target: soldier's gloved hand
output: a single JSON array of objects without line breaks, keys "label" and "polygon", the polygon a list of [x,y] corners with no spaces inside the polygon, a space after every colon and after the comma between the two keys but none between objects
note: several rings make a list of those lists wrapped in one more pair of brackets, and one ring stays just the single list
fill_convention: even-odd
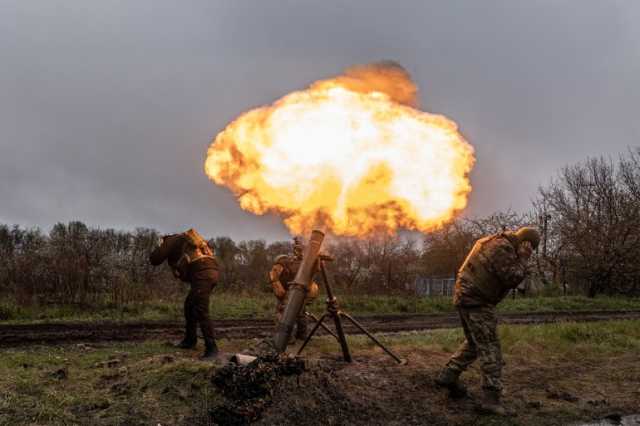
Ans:
[{"label": "soldier's gloved hand", "polygon": [[286,295],[286,291],[282,285],[279,281],[277,281],[273,283],[272,284],[275,296],[280,300],[284,299]]}]

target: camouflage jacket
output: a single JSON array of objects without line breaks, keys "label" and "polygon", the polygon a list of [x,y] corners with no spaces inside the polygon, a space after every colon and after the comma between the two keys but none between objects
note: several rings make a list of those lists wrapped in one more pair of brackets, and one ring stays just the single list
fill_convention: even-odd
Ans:
[{"label": "camouflage jacket", "polygon": [[[192,250],[184,234],[176,234],[164,237],[163,242],[153,250],[149,257],[150,264],[157,266],[161,264],[166,260],[171,268],[175,276],[183,281],[192,283],[196,281],[212,281],[217,282],[219,275],[219,266],[216,259],[213,255],[201,256],[193,256]],[[191,254],[192,260],[187,256]]]},{"label": "camouflage jacket", "polygon": [[[282,302],[284,302],[291,283],[294,280],[303,260],[294,256],[280,256],[269,273],[270,282],[275,295]],[[319,294],[319,286],[313,279],[307,288],[307,294],[306,303],[308,303],[315,299]]]},{"label": "camouflage jacket", "polygon": [[290,282],[293,281],[301,263],[301,259],[298,259],[293,256],[281,256],[279,260],[274,264],[269,274],[270,281],[273,288],[274,292],[279,299],[284,298]]},{"label": "camouflage jacket", "polygon": [[528,273],[526,261],[520,258],[517,251],[518,242],[512,232],[507,232],[481,238],[474,245],[458,272],[453,296],[454,306],[473,306],[496,305],[508,294],[509,290],[516,288],[523,280]]}]

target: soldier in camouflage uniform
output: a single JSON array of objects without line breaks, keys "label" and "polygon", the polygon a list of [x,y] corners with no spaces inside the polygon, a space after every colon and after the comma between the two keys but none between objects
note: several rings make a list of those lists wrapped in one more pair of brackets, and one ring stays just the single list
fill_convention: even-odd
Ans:
[{"label": "soldier in camouflage uniform", "polygon": [[435,381],[438,385],[449,388],[453,394],[463,394],[467,391],[458,379],[461,373],[479,357],[481,362],[484,398],[480,405],[482,411],[503,415],[508,413],[500,402],[502,389],[501,372],[504,363],[497,331],[497,320],[495,307],[509,292],[520,284],[528,273],[527,262],[540,240],[538,231],[530,227],[523,227],[514,232],[505,232],[483,238],[477,241],[458,272],[453,300],[461,319],[465,340]]},{"label": "soldier in camouflage uniform", "polygon": [[203,359],[213,359],[219,353],[214,337],[213,327],[209,315],[209,301],[212,290],[217,283],[219,275],[219,267],[212,250],[205,241],[195,230],[191,229],[183,233],[164,236],[160,244],[150,255],[149,260],[151,264],[156,266],[162,264],[166,259],[175,277],[191,285],[190,291],[184,303],[185,329],[185,338],[175,346],[185,349],[195,348],[197,341],[197,325],[199,324],[204,338],[205,348]]},{"label": "soldier in camouflage uniform", "polygon": [[[276,257],[275,262],[269,274],[270,283],[277,300],[276,311],[276,324],[281,321],[286,307],[289,285],[293,281],[303,259],[303,251],[304,247],[301,240],[298,237],[294,238],[293,251],[293,255],[280,255]],[[294,338],[302,340],[306,337],[307,325],[307,321],[304,308],[296,320],[296,330]],[[305,305],[317,297],[319,289],[316,283],[312,281]]]}]

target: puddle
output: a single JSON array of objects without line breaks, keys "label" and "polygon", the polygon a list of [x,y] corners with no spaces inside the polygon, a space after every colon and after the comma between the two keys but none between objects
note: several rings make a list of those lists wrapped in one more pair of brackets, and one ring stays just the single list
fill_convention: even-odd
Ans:
[{"label": "puddle", "polygon": [[598,421],[587,423],[573,425],[575,426],[640,426],[640,414],[636,414],[617,418],[606,418]]}]

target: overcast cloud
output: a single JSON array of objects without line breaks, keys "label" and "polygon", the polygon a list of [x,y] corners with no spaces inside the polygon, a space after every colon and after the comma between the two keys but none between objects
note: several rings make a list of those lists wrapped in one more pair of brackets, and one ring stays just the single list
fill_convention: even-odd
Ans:
[{"label": "overcast cloud", "polygon": [[272,101],[315,80],[337,74],[347,66],[385,59],[395,59],[410,72],[420,88],[422,109],[452,117],[475,148],[478,162],[472,175],[473,192],[467,214],[480,215],[504,209],[527,210],[539,184],[544,184],[561,166],[600,154],[615,156],[640,142],[640,2],[587,0],[511,1],[238,1],[51,1],[0,1],[0,222],[48,228],[57,221],[81,220],[91,225],[129,229],[144,225],[168,232],[194,226],[207,235],[228,235],[236,239],[288,237],[278,217],[257,217],[241,210],[228,190],[214,186],[203,173],[204,154],[212,138],[241,112]]}]

